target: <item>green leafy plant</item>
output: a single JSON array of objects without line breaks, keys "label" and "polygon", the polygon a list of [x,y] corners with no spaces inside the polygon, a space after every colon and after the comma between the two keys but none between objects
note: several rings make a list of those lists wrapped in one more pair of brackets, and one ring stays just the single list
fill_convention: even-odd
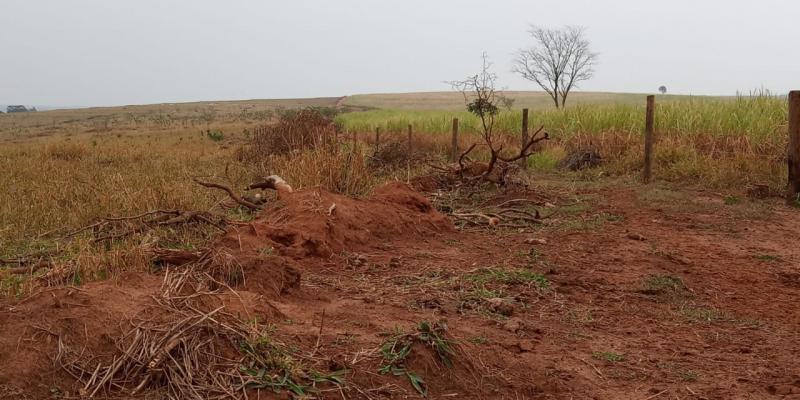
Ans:
[{"label": "green leafy plant", "polygon": [[211,131],[213,130],[209,130],[206,132],[206,136],[211,140],[216,142],[220,141],[224,139],[224,133],[221,131],[217,130]]},{"label": "green leafy plant", "polygon": [[780,256],[775,255],[765,254],[761,254],[759,255],[755,255],[754,258],[755,258],[762,261],[777,262],[782,260]]},{"label": "green leafy plant", "polygon": [[247,388],[262,389],[270,389],[277,393],[287,391],[297,396],[304,396],[317,391],[316,386],[322,383],[329,383],[340,386],[344,384],[344,376],[347,371],[343,369],[327,373],[323,373],[307,368],[291,356],[293,349],[270,339],[270,328],[254,341],[240,341],[239,350],[245,357],[240,368],[241,372],[253,378]]},{"label": "green leafy plant", "polygon": [[406,367],[407,358],[411,353],[414,344],[420,344],[433,349],[442,363],[448,368],[453,368],[452,358],[454,354],[452,343],[446,336],[447,326],[443,321],[432,323],[423,320],[416,327],[415,332],[409,333],[397,331],[386,340],[380,347],[380,352],[383,358],[382,364],[378,371],[382,374],[392,374],[396,376],[406,376],[414,389],[422,395],[427,396],[427,386],[423,378]]},{"label": "green leafy plant", "polygon": [[726,205],[733,205],[741,203],[741,199],[737,196],[733,195],[726,195],[723,200]]}]

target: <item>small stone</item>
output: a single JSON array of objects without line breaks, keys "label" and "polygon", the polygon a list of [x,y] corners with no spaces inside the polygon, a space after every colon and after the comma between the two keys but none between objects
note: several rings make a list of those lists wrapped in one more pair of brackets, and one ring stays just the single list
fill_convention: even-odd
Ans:
[{"label": "small stone", "polygon": [[646,239],[643,235],[636,233],[628,233],[627,236],[627,238],[634,240],[641,241],[647,240]]},{"label": "small stone", "polygon": [[393,268],[397,268],[401,267],[401,262],[400,258],[396,257],[392,257],[389,261],[389,267]]},{"label": "small stone", "polygon": [[490,298],[485,300],[487,304],[490,309],[494,309],[505,301],[501,298]]},{"label": "small stone", "polygon": [[351,266],[355,267],[359,267],[367,264],[367,258],[363,255],[358,254],[354,254],[347,259],[347,263]]},{"label": "small stone", "polygon": [[674,255],[672,258],[674,261],[680,264],[685,265],[691,265],[692,263],[692,261],[691,260],[687,258],[682,256]]},{"label": "small stone", "polygon": [[517,347],[519,348],[520,352],[529,352],[533,351],[534,347],[534,345],[532,341],[528,340],[522,340],[518,342]]},{"label": "small stone", "polygon": [[506,321],[505,322],[502,327],[507,331],[513,333],[517,333],[524,328],[524,322],[520,318],[511,318]]},{"label": "small stone", "polygon": [[796,388],[794,386],[786,384],[781,384],[783,385],[777,385],[776,384],[774,393],[777,395],[786,395],[790,394],[795,393]]},{"label": "small stone", "polygon": [[526,239],[525,242],[527,244],[538,244],[542,245],[547,244],[547,240],[542,238],[528,238],[530,239]]},{"label": "small stone", "polygon": [[552,203],[548,202],[545,202],[544,205],[546,208],[556,208],[556,205]]},{"label": "small stone", "polygon": [[496,313],[506,316],[511,316],[514,312],[514,306],[509,302],[501,298],[493,298],[486,300],[489,310]]}]

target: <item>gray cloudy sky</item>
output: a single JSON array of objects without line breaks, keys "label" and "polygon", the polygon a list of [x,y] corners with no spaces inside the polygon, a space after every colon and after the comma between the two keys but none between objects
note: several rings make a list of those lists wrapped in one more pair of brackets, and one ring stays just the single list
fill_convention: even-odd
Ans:
[{"label": "gray cloudy sky", "polygon": [[559,0],[281,0],[128,0],[0,0],[0,103],[67,105],[112,105],[203,100],[337,96],[357,93],[448,90],[441,82],[466,76],[478,68],[482,50],[490,54],[503,85],[510,89],[535,89],[532,85],[510,73],[514,50],[527,44],[527,24],[555,25],[568,24],[584,25],[600,60],[594,79],[582,85],[582,90],[651,92],[664,83],[672,93],[727,94],[763,87],[779,92],[800,88],[800,0]]}]

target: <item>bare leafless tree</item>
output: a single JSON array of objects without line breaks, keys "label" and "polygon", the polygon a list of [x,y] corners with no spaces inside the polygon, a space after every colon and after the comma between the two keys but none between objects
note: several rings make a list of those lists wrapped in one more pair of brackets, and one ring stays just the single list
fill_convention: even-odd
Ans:
[{"label": "bare leafless tree", "polygon": [[501,90],[496,89],[497,75],[491,71],[492,64],[489,60],[487,54],[483,52],[481,69],[479,73],[461,80],[447,82],[452,88],[461,92],[464,97],[467,110],[478,117],[481,122],[481,126],[483,143],[473,143],[458,159],[459,167],[458,171],[463,175],[465,169],[464,161],[477,146],[486,145],[490,152],[490,160],[486,168],[478,178],[491,180],[501,184],[505,173],[500,174],[498,179],[491,178],[493,172],[499,161],[507,164],[523,158],[529,157],[533,152],[533,145],[538,142],[550,138],[541,126],[522,147],[519,154],[508,157],[502,155],[503,145],[496,137],[494,128],[496,117],[499,112],[499,105],[510,106],[513,101],[504,96]]},{"label": "bare leafless tree", "polygon": [[597,61],[597,54],[590,51],[590,44],[585,35],[585,29],[577,26],[567,26],[556,29],[531,26],[529,33],[534,41],[533,46],[518,50],[514,63],[513,71],[519,74],[524,78],[534,82],[547,92],[554,102],[556,108],[563,107],[571,90],[580,82],[590,79],[594,72],[593,68]]}]

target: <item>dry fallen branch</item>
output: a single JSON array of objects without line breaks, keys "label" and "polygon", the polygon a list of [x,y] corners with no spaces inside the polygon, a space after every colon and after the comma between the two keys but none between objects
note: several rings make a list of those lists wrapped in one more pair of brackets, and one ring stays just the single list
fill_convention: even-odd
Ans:
[{"label": "dry fallen branch", "polygon": [[52,267],[54,265],[49,261],[44,261],[44,260],[36,263],[23,266],[0,269],[0,272],[11,274],[31,274],[40,270],[43,269]]},{"label": "dry fallen branch", "polygon": [[450,213],[454,218],[468,225],[477,226],[524,228],[533,225],[538,225],[543,223],[543,218],[537,209],[533,208],[522,208],[525,203],[539,205],[538,201],[526,199],[513,199],[501,203],[497,205],[488,205],[484,204],[465,210],[457,210]]},{"label": "dry fallen branch", "polygon": [[156,307],[131,321],[131,329],[117,341],[117,354],[108,362],[99,361],[85,349],[77,352],[57,334],[46,328],[38,329],[58,338],[58,352],[55,358],[56,363],[82,383],[81,396],[90,398],[114,392],[127,391],[134,395],[146,390],[157,390],[161,397],[174,399],[193,398],[201,399],[246,398],[245,389],[249,378],[236,373],[242,360],[229,358],[230,351],[236,351],[238,342],[255,340],[260,333],[256,328],[226,312],[224,306],[218,306],[203,312],[204,296],[216,296],[217,292],[208,290],[202,275],[190,268],[178,273],[167,273],[162,284],[162,293],[154,298]]},{"label": "dry fallen branch", "polygon": [[123,238],[133,234],[145,232],[160,226],[179,225],[195,223],[208,224],[224,232],[228,222],[225,217],[202,211],[164,210],[154,210],[132,216],[114,217],[108,217],[73,231],[62,237],[62,239],[73,237],[83,232],[92,230],[95,242],[100,242]]},{"label": "dry fallen branch", "polygon": [[243,199],[238,195],[229,187],[224,185],[211,182],[205,182],[195,178],[193,180],[198,184],[205,187],[219,189],[225,191],[232,200],[241,205],[251,210],[257,211],[261,210],[261,206],[255,204],[249,201]]}]

